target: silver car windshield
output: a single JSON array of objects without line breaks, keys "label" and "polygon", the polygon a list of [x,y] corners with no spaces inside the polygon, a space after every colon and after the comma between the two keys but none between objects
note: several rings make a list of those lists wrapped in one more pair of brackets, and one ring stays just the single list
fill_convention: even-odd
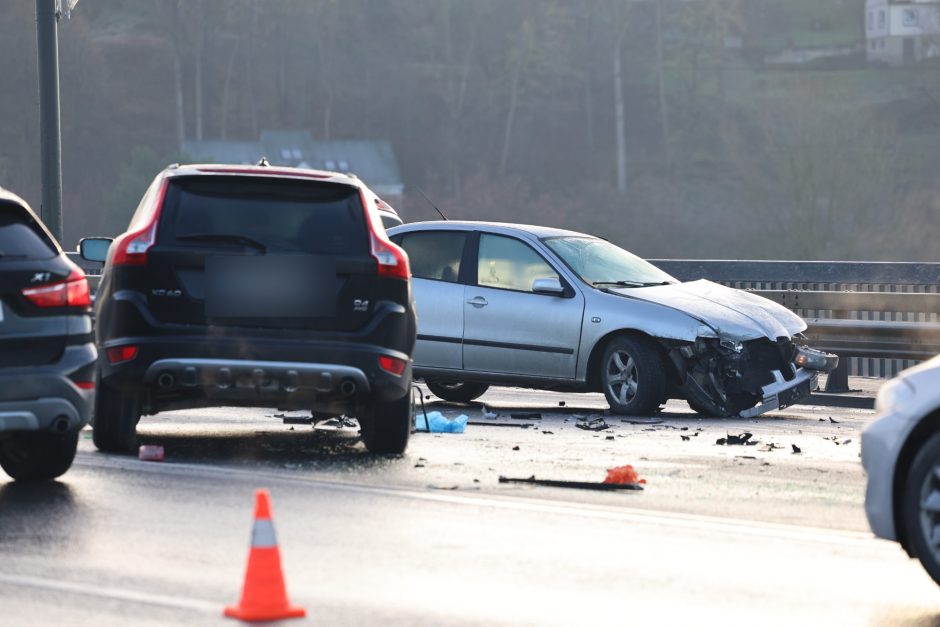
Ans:
[{"label": "silver car windshield", "polygon": [[556,254],[584,281],[590,285],[598,287],[644,287],[675,283],[679,283],[676,279],[644,260],[604,240],[591,237],[556,237],[544,240],[545,244]]}]

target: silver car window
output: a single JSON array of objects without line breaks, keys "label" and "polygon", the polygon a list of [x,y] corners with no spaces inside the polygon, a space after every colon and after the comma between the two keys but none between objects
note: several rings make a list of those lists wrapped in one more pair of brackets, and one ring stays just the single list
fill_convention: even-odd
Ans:
[{"label": "silver car window", "polygon": [[535,279],[552,278],[560,278],[544,259],[529,246],[522,242],[513,238],[483,233],[480,238],[478,269],[478,284],[482,286],[528,292],[532,292],[532,286]]},{"label": "silver car window", "polygon": [[588,284],[623,283],[639,286],[678,282],[677,280],[653,265],[605,240],[591,237],[555,237],[544,240],[545,244],[556,254],[581,278]]},{"label": "silver car window", "polygon": [[406,234],[401,241],[401,245],[408,254],[412,275],[415,278],[438,280],[449,282],[457,282],[460,271],[460,263],[466,238],[466,233],[451,232],[435,232],[419,232]]}]

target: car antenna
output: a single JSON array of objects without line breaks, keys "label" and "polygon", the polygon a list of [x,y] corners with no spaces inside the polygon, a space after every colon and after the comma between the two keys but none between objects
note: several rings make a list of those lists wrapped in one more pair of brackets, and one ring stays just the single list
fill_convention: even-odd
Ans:
[{"label": "car antenna", "polygon": [[443,220],[447,221],[448,219],[444,214],[430,199],[424,192],[421,188],[416,186],[416,188],[419,192],[425,199],[435,210],[442,218]]}]

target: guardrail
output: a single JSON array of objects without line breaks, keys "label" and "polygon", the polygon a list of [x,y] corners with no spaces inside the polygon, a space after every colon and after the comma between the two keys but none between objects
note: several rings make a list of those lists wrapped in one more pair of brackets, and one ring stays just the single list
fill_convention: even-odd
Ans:
[{"label": "guardrail", "polygon": [[707,260],[649,260],[680,280],[707,279],[736,288],[747,289],[781,304],[805,318],[809,327],[805,333],[811,345],[840,355],[840,366],[827,380],[826,392],[848,392],[848,374],[891,376],[903,368],[940,353],[940,325],[936,320],[940,307],[940,263],[751,261]]}]

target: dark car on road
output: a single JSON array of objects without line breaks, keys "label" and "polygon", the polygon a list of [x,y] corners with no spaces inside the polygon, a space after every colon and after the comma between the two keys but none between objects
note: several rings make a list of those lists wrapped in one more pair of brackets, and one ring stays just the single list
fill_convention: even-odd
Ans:
[{"label": "dark car on road", "polygon": [[417,330],[406,253],[386,237],[374,194],[356,177],[313,170],[270,167],[263,163],[257,166],[190,165],[170,167],[158,174],[134,213],[127,231],[112,242],[99,237],[82,240],[83,258],[105,262],[95,306],[100,381],[94,420],[93,442],[102,451],[127,452],[136,447],[136,426],[141,416],[169,410],[214,406],[251,406],[310,411],[319,416],[349,415],[358,418],[366,447],[372,452],[395,453],[405,450],[411,426],[411,356]]},{"label": "dark car on road", "polygon": [[55,240],[25,201],[10,192],[0,189],[0,466],[14,479],[27,481],[52,479],[66,472],[74,459],[80,430],[89,422],[93,402],[96,353],[92,334],[89,287],[84,272],[66,257]]}]

